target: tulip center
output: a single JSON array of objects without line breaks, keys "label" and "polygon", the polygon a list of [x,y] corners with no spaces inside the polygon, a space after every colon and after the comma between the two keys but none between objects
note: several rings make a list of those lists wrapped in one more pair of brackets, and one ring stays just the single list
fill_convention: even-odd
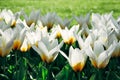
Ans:
[{"label": "tulip center", "polygon": [[13,49],[19,49],[21,45],[21,41],[19,40],[14,40]]},{"label": "tulip center", "polygon": [[84,67],[84,63],[81,62],[79,63],[74,66],[73,65],[73,69],[76,73],[78,71],[82,71],[83,67]]}]

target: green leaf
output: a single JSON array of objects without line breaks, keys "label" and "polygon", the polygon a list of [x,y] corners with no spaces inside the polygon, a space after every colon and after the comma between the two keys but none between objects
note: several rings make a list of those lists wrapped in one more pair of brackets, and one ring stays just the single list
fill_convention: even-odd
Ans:
[{"label": "green leaf", "polygon": [[48,74],[48,70],[44,67],[42,67],[42,80],[46,80]]},{"label": "green leaf", "polygon": [[68,63],[67,65],[64,66],[61,71],[57,74],[55,78],[58,80],[68,80],[70,76],[71,72],[72,72],[70,67]]},{"label": "green leaf", "polygon": [[0,80],[9,80],[8,76],[4,74],[0,74]]},{"label": "green leaf", "polygon": [[96,74],[92,74],[89,80],[95,80],[96,76]]}]

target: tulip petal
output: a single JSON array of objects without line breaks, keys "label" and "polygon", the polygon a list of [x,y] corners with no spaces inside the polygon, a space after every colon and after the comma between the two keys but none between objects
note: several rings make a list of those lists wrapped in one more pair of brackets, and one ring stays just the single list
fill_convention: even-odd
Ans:
[{"label": "tulip petal", "polygon": [[42,53],[44,53],[47,57],[48,55],[48,50],[45,44],[41,41],[38,42],[38,47]]}]

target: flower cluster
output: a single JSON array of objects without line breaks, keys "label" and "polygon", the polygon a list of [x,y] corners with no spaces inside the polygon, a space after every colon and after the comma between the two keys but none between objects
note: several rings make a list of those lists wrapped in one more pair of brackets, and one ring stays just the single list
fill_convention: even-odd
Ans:
[{"label": "flower cluster", "polygon": [[[109,62],[110,58],[112,57],[116,57],[120,56],[120,23],[119,25],[120,19],[116,20],[114,18],[112,15],[112,12],[108,14],[105,14],[101,15],[97,13],[88,13],[85,17],[81,16],[79,17],[75,16],[71,19],[67,19],[61,20],[63,19],[54,13],[48,13],[44,16],[40,15],[40,11],[32,11],[30,15],[29,16],[23,11],[19,11],[21,12],[14,13],[10,10],[3,9],[0,13],[0,56],[4,57],[5,56],[9,54],[11,50],[20,50],[21,52],[25,52],[31,49],[32,48],[38,53],[43,61],[47,63],[50,63],[54,61],[59,53],[63,55],[68,61],[70,65],[73,69],[75,71],[81,71],[84,67],[88,56],[93,66],[97,68],[105,68]],[[62,50],[63,44],[69,45],[70,46],[68,55],[63,51]],[[77,21],[78,24],[70,26],[70,22],[71,23],[73,19]],[[80,46],[73,46],[75,42],[76,43]]]}]

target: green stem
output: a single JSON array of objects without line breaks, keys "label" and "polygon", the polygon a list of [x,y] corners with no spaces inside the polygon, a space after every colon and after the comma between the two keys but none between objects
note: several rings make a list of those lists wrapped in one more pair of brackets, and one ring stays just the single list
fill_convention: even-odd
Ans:
[{"label": "green stem", "polygon": [[80,73],[82,72],[77,72],[76,74],[77,80],[81,80],[81,74]]},{"label": "green stem", "polygon": [[50,80],[51,76],[51,66],[49,64],[45,64],[48,66],[46,68],[48,69],[48,73],[47,80]]},{"label": "green stem", "polygon": [[18,57],[17,59],[18,55],[18,51],[16,49],[15,54],[15,67],[16,75],[16,79],[19,80],[18,67],[17,69],[18,61]]},{"label": "green stem", "polygon": [[6,65],[5,67],[6,61],[6,57],[3,57],[4,64],[3,67],[3,71],[5,74],[5,69]]},{"label": "green stem", "polygon": [[97,69],[96,73],[97,71],[96,75],[97,74],[96,78],[97,80],[101,80],[102,78],[102,70],[101,69]]}]

